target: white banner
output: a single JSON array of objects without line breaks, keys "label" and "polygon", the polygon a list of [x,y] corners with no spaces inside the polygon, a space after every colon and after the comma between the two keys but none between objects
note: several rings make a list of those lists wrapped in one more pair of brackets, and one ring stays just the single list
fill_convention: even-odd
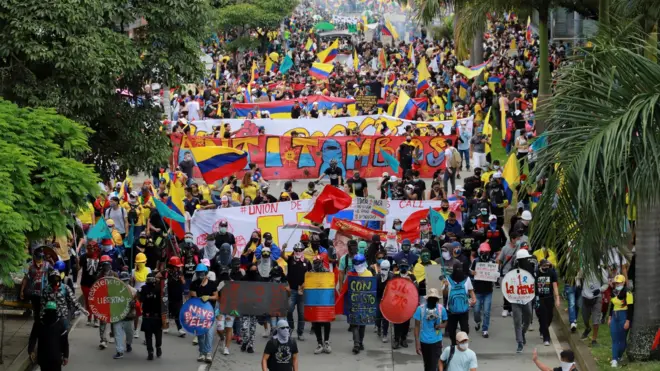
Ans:
[{"label": "white banner", "polygon": [[353,202],[354,216],[353,220],[360,221],[368,221],[372,220],[379,221],[383,221],[388,213],[387,204],[387,200],[370,198],[356,197]]},{"label": "white banner", "polygon": [[497,282],[500,276],[499,270],[498,269],[498,265],[494,263],[480,262],[476,264],[475,271],[475,280],[484,281]]},{"label": "white banner", "polygon": [[[380,135],[385,126],[387,135],[405,133],[405,126],[413,124],[422,131],[423,136],[427,132],[426,128],[432,126],[442,131],[444,135],[451,135],[452,120],[433,122],[427,122],[403,120],[385,115],[373,115],[369,116],[358,116],[342,118],[330,118],[276,119],[224,119],[202,120],[189,122],[192,128],[191,133],[199,135],[208,135],[212,133],[215,127],[221,127],[226,123],[230,123],[232,131],[238,131],[235,136],[258,136],[259,127],[263,127],[268,135],[291,135],[294,131],[303,136],[342,136],[346,134],[346,129],[355,129],[364,135]],[[469,131],[472,132],[473,122],[473,117],[457,120],[458,124],[465,122]]]}]

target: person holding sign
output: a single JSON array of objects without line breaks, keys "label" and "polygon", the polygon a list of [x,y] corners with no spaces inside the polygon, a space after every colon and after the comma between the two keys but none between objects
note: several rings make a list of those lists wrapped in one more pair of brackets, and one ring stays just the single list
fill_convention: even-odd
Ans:
[{"label": "person holding sign", "polygon": [[[482,328],[482,336],[486,338],[490,337],[488,332],[490,321],[490,315],[492,302],[493,288],[494,282],[480,279],[479,278],[476,273],[477,267],[479,263],[494,264],[496,269],[497,267],[492,258],[490,246],[486,241],[479,246],[477,258],[472,262],[470,270],[473,277],[475,277],[474,282],[474,290],[476,297],[476,303],[474,309],[475,330],[478,331]],[[482,321],[482,312],[483,314],[483,324]]]},{"label": "person holding sign", "polygon": [[[198,264],[195,271],[197,279],[191,283],[190,292],[190,296],[200,298],[205,302],[210,302],[214,308],[215,307],[215,303],[218,299],[217,283],[209,279],[208,274],[208,267],[203,264]],[[198,339],[199,355],[197,359],[198,362],[212,363],[212,356],[211,354],[213,342],[213,331],[209,331],[202,335],[198,335]]]},{"label": "person holding sign", "polygon": [[420,305],[414,313],[415,325],[414,333],[416,345],[416,351],[418,355],[422,355],[424,364],[424,371],[436,371],[442,350],[442,330],[447,326],[448,316],[447,312],[443,306],[439,303],[441,298],[437,289],[433,288],[429,288],[425,297],[425,304]]},{"label": "person holding sign", "polygon": [[[365,335],[366,325],[355,324],[352,329],[354,346],[352,350],[354,354],[359,354],[360,351],[364,350],[363,340]],[[370,270],[367,269],[367,264],[366,259],[364,255],[358,253],[353,259],[353,265],[354,273],[359,277],[374,277]]]}]

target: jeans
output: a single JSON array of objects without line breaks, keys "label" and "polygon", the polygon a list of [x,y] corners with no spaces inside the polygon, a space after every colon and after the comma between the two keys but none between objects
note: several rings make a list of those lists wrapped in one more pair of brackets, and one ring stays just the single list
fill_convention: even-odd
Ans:
[{"label": "jeans", "polygon": [[123,320],[112,324],[113,329],[115,337],[115,345],[117,353],[124,353],[127,345],[131,345],[133,336],[133,319],[128,320]]},{"label": "jeans", "polygon": [[469,311],[467,312],[458,314],[448,313],[448,319],[445,333],[449,336],[451,341],[452,345],[456,345],[456,331],[459,324],[462,332],[469,334]]},{"label": "jeans", "polygon": [[470,160],[469,149],[461,150],[460,148],[458,151],[465,163],[467,171],[468,170],[470,170]]},{"label": "jeans", "polygon": [[490,316],[492,301],[492,293],[476,293],[476,303],[474,307],[474,320],[478,323],[482,323],[482,311],[483,313],[483,318],[482,331],[488,331],[489,327],[490,320]]},{"label": "jeans", "polygon": [[214,333],[211,329],[206,334],[202,335],[198,335],[198,345],[199,353],[202,354],[207,355],[211,353],[212,351],[213,339]]},{"label": "jeans", "polygon": [[610,331],[612,342],[612,360],[621,360],[622,357],[626,348],[626,340],[627,332],[624,328],[625,323],[627,319],[627,311],[614,311],[612,317],[610,325]]},{"label": "jeans", "polygon": [[297,328],[294,325],[293,313],[295,308],[297,307],[298,320],[297,333],[299,335],[303,335],[305,323],[304,318],[304,308],[303,295],[298,293],[298,290],[292,290],[291,295],[289,299],[289,310],[287,315],[287,319],[290,327],[292,331]]},{"label": "jeans", "polygon": [[511,303],[515,334],[517,343],[524,343],[524,335],[527,331],[531,322],[532,310],[531,302],[525,305],[519,304]]},{"label": "jeans", "polygon": [[[454,193],[455,189],[455,185],[456,175],[458,169],[454,168],[450,168],[448,167],[445,171],[443,176],[444,188],[447,193]],[[450,182],[451,184],[451,192],[449,192],[448,183]],[[447,170],[451,169],[451,173]]]},{"label": "jeans", "polygon": [[353,342],[354,346],[357,346],[363,344],[363,342],[365,334],[366,325],[354,325],[352,329],[353,338]]},{"label": "jeans", "polygon": [[440,358],[442,351],[442,341],[434,343],[426,343],[420,342],[421,350],[424,366],[424,371],[438,371],[438,362]]},{"label": "jeans", "polygon": [[566,285],[564,287],[564,295],[568,302],[569,323],[576,323],[578,317],[580,297],[581,297],[581,293],[576,286]]}]

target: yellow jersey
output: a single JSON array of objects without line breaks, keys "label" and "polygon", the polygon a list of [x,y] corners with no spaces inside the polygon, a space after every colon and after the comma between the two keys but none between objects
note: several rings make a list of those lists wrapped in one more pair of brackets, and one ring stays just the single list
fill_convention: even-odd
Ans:
[{"label": "yellow jersey", "polygon": [[611,298],[611,302],[613,306],[613,311],[620,311],[627,310],[629,304],[634,304],[633,298],[633,294],[631,292],[627,292],[625,302],[624,300],[620,300],[618,297],[613,294]]},{"label": "yellow jersey", "polygon": [[556,254],[551,250],[546,248],[542,248],[537,250],[533,252],[533,255],[538,259],[536,260],[540,261],[544,259],[548,260],[553,266],[553,267],[557,267],[557,261]]}]

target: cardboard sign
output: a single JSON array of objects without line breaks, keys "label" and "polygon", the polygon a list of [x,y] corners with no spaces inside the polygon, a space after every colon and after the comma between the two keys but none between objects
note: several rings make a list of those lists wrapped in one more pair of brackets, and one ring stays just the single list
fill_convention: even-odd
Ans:
[{"label": "cardboard sign", "polygon": [[521,269],[513,269],[504,276],[501,283],[501,287],[503,295],[509,302],[517,304],[526,304],[533,300],[535,296],[535,280],[532,274],[525,270]]},{"label": "cardboard sign", "polygon": [[409,279],[399,277],[393,279],[387,283],[380,305],[381,312],[384,318],[393,323],[398,324],[409,321],[412,317],[418,305],[418,291],[413,282]]},{"label": "cardboard sign", "polygon": [[354,220],[363,221],[383,221],[388,213],[388,204],[387,200],[359,197],[354,199],[353,205],[354,213]]},{"label": "cardboard sign", "polygon": [[496,282],[500,276],[498,265],[494,263],[478,262],[480,263],[476,263],[474,280]]},{"label": "cardboard sign", "polygon": [[430,264],[425,267],[425,277],[427,289],[429,288],[433,288],[437,289],[441,294],[444,288],[443,277],[444,277],[442,264]]},{"label": "cardboard sign", "polygon": [[377,312],[377,277],[366,277],[348,276],[348,290],[345,297],[344,304],[344,313],[349,324],[360,325],[369,325],[375,323]]},{"label": "cardboard sign", "polygon": [[196,336],[206,334],[212,327],[215,317],[215,312],[212,304],[208,302],[204,302],[201,298],[193,297],[186,301],[181,308],[179,315],[179,319],[182,327],[187,332]]},{"label": "cardboard sign", "polygon": [[[354,97],[356,105],[356,109],[361,110],[365,113],[370,112],[378,103],[378,97],[374,95],[362,95],[360,96],[356,96]],[[380,91],[377,92],[380,94]]]},{"label": "cardboard sign", "polygon": [[237,282],[228,282],[220,293],[220,298],[219,305],[220,313],[228,314],[235,310],[242,316],[247,315],[252,315],[256,316],[267,315],[279,317],[286,317],[288,310],[288,295],[285,284],[269,282],[250,282],[241,281]]},{"label": "cardboard sign", "polygon": [[102,277],[95,282],[90,289],[88,299],[90,309],[90,313],[97,317],[98,319],[107,323],[114,323],[120,321],[126,317],[130,309],[130,303],[133,298],[130,288],[119,279],[112,277]]},{"label": "cardboard sign", "polygon": [[335,278],[333,272],[307,272],[305,275],[304,298],[304,317],[305,321],[314,322],[330,322],[335,320]]}]

